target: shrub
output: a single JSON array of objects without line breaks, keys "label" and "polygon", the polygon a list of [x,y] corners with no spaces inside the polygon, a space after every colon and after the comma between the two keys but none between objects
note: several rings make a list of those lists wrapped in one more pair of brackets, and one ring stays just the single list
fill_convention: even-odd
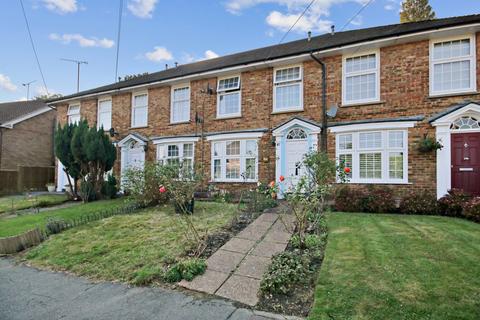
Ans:
[{"label": "shrub", "polygon": [[58,218],[49,217],[47,220],[46,227],[45,225],[48,234],[57,234],[68,228],[68,224],[67,223],[64,219]]},{"label": "shrub", "polygon": [[111,174],[107,175],[107,179],[103,184],[101,194],[107,199],[112,199],[116,197],[118,192],[117,181],[117,179]]},{"label": "shrub", "polygon": [[367,188],[367,196],[362,199],[363,212],[374,213],[390,213],[396,211],[395,202],[392,189],[387,187],[381,186],[376,186],[372,185]]},{"label": "shrub", "polygon": [[135,272],[133,276],[132,283],[135,285],[146,285],[157,279],[161,279],[163,272],[161,268],[155,267],[143,267],[143,268]]},{"label": "shrub", "polygon": [[270,190],[271,188],[266,184],[258,183],[257,188],[251,189],[247,191],[245,196],[246,206],[245,211],[252,212],[262,212],[266,209],[275,207],[277,204],[276,200],[272,196]]},{"label": "shrub", "polygon": [[[305,249],[319,249],[324,247],[326,243],[327,235],[328,234],[324,233],[320,235],[314,234],[307,234],[305,237]],[[291,238],[290,242],[294,248],[300,248],[300,240],[298,236],[299,235],[295,235]]]},{"label": "shrub", "polygon": [[190,281],[196,276],[204,273],[206,269],[206,264],[205,260],[201,259],[185,259],[175,264],[168,269],[164,276],[165,281],[170,282],[177,282],[183,279]]},{"label": "shrub", "polygon": [[309,257],[307,255],[303,255],[298,251],[289,251],[278,254],[274,257],[270,266],[262,279],[260,287],[263,292],[275,294],[284,294],[288,293],[292,285],[299,283],[307,279],[307,275],[311,272],[309,267],[310,261]]},{"label": "shrub", "polygon": [[465,205],[464,203],[463,212],[464,217],[471,220],[476,222],[480,222],[480,197],[476,197],[469,200]]},{"label": "shrub", "polygon": [[463,209],[464,204],[468,202],[472,197],[467,193],[461,190],[457,189],[450,189],[447,194],[438,200],[438,206],[440,214],[450,216],[457,217],[461,217]]},{"label": "shrub", "polygon": [[399,211],[404,214],[429,215],[434,215],[438,213],[438,207],[437,202],[436,195],[430,192],[424,191],[417,192],[412,191],[402,198],[400,206]]},{"label": "shrub", "polygon": [[334,195],[335,203],[335,210],[343,212],[362,212],[364,208],[363,207],[363,199],[367,196],[363,188],[352,188],[351,186],[343,185],[336,189],[335,196]]}]

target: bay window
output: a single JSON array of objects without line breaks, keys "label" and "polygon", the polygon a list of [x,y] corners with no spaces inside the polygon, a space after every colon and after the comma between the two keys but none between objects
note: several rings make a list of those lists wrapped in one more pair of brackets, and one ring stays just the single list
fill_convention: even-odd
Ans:
[{"label": "bay window", "polygon": [[212,181],[235,182],[253,182],[258,180],[258,151],[257,140],[228,140],[224,141],[212,141]]},{"label": "bay window", "polygon": [[303,94],[302,69],[299,65],[293,67],[283,68],[274,70],[273,99],[274,103],[273,110],[275,112],[303,110]]},{"label": "bay window", "polygon": [[194,156],[194,146],[193,142],[183,143],[175,142],[177,143],[163,143],[157,144],[157,161],[161,164],[172,165],[179,166],[182,171],[189,172],[193,172]]},{"label": "bay window", "polygon": [[102,128],[107,131],[111,128],[112,108],[112,101],[113,100],[109,99],[98,100],[98,109],[97,114],[98,112],[97,127],[99,128],[103,127]]},{"label": "bay window", "polygon": [[469,37],[457,38],[446,41],[432,41],[430,47],[430,95],[438,95],[476,91],[476,86],[475,37]]},{"label": "bay window", "polygon": [[343,60],[342,95],[343,105],[363,103],[374,102],[379,101],[380,97],[379,90],[379,53],[377,52],[350,57],[345,57]]},{"label": "bay window", "polygon": [[139,93],[133,94],[132,101],[132,120],[131,127],[143,127],[147,126],[148,122],[148,97],[147,93]]},{"label": "bay window", "polygon": [[171,123],[177,123],[188,122],[190,119],[190,89],[189,85],[179,85],[181,86],[172,87],[171,100]]},{"label": "bay window", "polygon": [[349,132],[336,135],[336,151],[338,162],[344,166],[351,169],[348,174],[349,182],[356,183],[408,183],[407,164],[407,130],[378,130],[380,131]]},{"label": "bay window", "polygon": [[217,118],[228,117],[241,116],[241,105],[240,76],[236,76],[227,78],[219,79],[217,87]]}]

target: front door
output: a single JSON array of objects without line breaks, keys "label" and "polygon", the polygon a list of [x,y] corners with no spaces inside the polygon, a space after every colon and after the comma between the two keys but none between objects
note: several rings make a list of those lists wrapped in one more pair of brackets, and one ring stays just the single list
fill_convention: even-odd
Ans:
[{"label": "front door", "polygon": [[145,159],[145,154],[143,148],[144,147],[135,147],[137,148],[132,148],[128,150],[127,154],[127,158],[126,167],[128,168],[132,168],[139,169],[143,168]]},{"label": "front door", "polygon": [[287,140],[286,145],[286,182],[287,188],[295,186],[304,174],[304,166],[302,165],[304,156],[308,150],[308,144],[306,139],[296,139],[294,140]]},{"label": "front door", "polygon": [[480,196],[480,133],[453,133],[451,137],[452,146],[451,151],[452,167],[451,165],[452,175],[452,182],[451,184],[452,188],[460,189],[473,195]]}]

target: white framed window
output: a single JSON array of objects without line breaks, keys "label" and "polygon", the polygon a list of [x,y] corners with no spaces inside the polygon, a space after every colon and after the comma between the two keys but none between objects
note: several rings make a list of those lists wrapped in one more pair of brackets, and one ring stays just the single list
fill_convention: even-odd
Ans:
[{"label": "white framed window", "polygon": [[81,117],[80,114],[80,104],[71,104],[73,105],[69,105],[67,113],[67,120],[69,124],[72,124],[80,122]]},{"label": "white framed window", "polygon": [[109,97],[108,99],[101,99],[98,101],[97,118],[97,128],[99,128],[103,127],[103,129],[107,131],[110,130],[111,126],[112,110],[112,101]]},{"label": "white framed window", "polygon": [[376,102],[380,100],[380,55],[379,50],[354,56],[344,56],[343,59],[342,95],[342,104],[346,105]]},{"label": "white framed window", "polygon": [[281,112],[288,111],[303,110],[303,71],[301,66],[290,66],[292,67],[274,69],[273,98],[273,112]]},{"label": "white framed window", "polygon": [[131,115],[132,120],[131,127],[144,127],[148,125],[148,95],[145,91],[141,93],[134,93],[132,96],[132,117]]},{"label": "white framed window", "polygon": [[174,165],[179,166],[184,170],[188,172],[192,172],[194,164],[194,142],[188,142],[182,143],[177,141],[176,143],[167,143],[157,144],[157,161],[162,164]]},{"label": "white framed window", "polygon": [[212,162],[211,166],[212,176],[212,180],[218,182],[256,182],[258,179],[258,140],[246,139],[244,140],[236,140],[212,141]]},{"label": "white framed window", "polygon": [[476,90],[476,74],[475,43],[475,36],[468,36],[464,37],[439,40],[433,40],[430,43],[430,96],[449,94],[455,93],[472,92]]},{"label": "white framed window", "polygon": [[172,87],[171,92],[171,118],[170,116],[171,123],[177,123],[188,122],[190,119],[190,85],[179,85]]},{"label": "white framed window", "polygon": [[230,77],[224,78],[219,78],[217,86],[217,118],[241,116],[241,79],[239,75],[237,76]]},{"label": "white framed window", "polygon": [[341,133],[336,135],[336,152],[338,162],[351,169],[348,175],[350,183],[408,183],[408,148],[407,144],[408,134],[407,130],[403,129],[394,129],[390,130],[365,131]]}]

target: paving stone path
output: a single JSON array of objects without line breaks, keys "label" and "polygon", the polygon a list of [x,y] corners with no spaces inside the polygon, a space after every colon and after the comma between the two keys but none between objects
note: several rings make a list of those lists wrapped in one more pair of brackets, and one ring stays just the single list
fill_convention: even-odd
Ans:
[{"label": "paving stone path", "polygon": [[193,290],[213,294],[252,306],[256,305],[258,301],[257,293],[259,289],[262,276],[270,264],[272,257],[276,254],[284,251],[291,236],[290,230],[293,223],[292,216],[276,214],[275,209],[261,215],[246,228],[230,240],[209,258],[207,260],[207,270],[203,275],[196,277],[192,282],[182,281],[178,285]]}]

